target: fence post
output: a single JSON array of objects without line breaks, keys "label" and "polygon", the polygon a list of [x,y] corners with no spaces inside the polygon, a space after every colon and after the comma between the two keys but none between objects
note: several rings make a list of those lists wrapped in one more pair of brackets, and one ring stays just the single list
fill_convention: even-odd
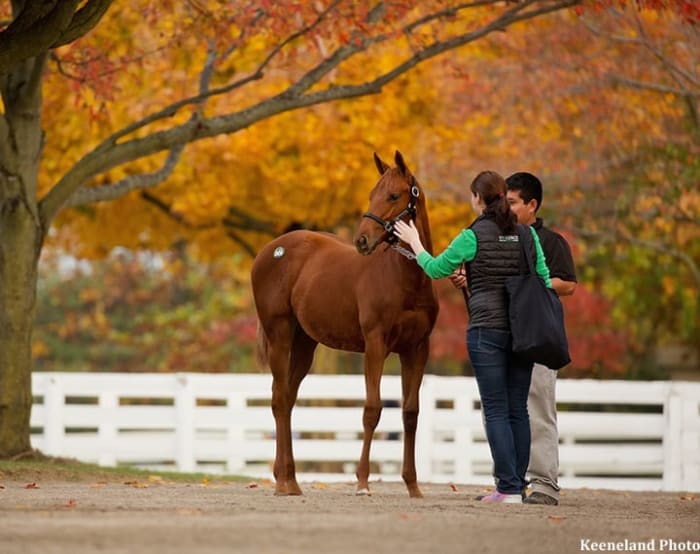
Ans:
[{"label": "fence post", "polygon": [[454,471],[454,482],[471,483],[473,479],[473,449],[474,443],[473,434],[470,427],[470,416],[472,412],[472,400],[466,391],[460,391],[460,394],[456,395],[453,408],[455,425],[455,441],[454,448],[455,458],[453,463]]},{"label": "fence post", "polygon": [[436,401],[435,396],[434,385],[431,376],[425,376],[420,389],[419,413],[415,448],[417,477],[419,481],[428,482],[433,481],[433,458],[434,424],[435,407]]},{"label": "fence post", "polygon": [[244,454],[245,444],[245,418],[246,398],[239,392],[233,392],[227,397],[228,417],[227,473],[232,474],[239,474],[244,472],[245,468],[245,458]]},{"label": "fence post", "polygon": [[99,394],[99,409],[98,440],[98,459],[97,463],[102,466],[117,466],[116,451],[117,429],[115,422],[117,421],[118,396],[112,392],[107,392]]},{"label": "fence post", "polygon": [[176,422],[175,428],[176,442],[176,466],[179,471],[190,472],[195,471],[194,436],[194,422],[195,398],[191,383],[187,375],[182,373],[176,375],[175,400]]},{"label": "fence post", "polygon": [[667,491],[680,490],[682,481],[682,401],[680,397],[673,386],[668,388],[667,398],[664,403],[664,431],[663,442],[664,464],[662,490]]},{"label": "fence post", "polygon": [[44,398],[45,411],[44,432],[44,449],[46,454],[53,456],[68,454],[62,451],[65,435],[64,418],[63,414],[65,401],[60,380],[58,377],[52,375],[47,379],[46,386],[46,392]]}]

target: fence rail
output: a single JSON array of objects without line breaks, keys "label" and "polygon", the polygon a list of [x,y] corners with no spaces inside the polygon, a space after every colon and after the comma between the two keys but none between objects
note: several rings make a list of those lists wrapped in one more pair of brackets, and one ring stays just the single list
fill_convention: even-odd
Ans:
[{"label": "fence rail", "polygon": [[[146,468],[250,475],[259,478],[271,478],[271,463],[274,457],[274,424],[270,407],[271,376],[260,374],[139,374],[33,373],[32,444],[49,455],[67,456],[108,466],[131,464]],[[700,491],[700,383],[607,381],[559,379],[557,387],[559,414],[561,486],[568,488],[583,487],[637,490]],[[484,434],[477,387],[473,378],[426,376],[422,385],[416,459],[419,481],[483,484],[492,483],[490,454]],[[294,450],[299,481],[352,480],[361,449],[364,378],[359,375],[310,375],[302,383],[293,416]],[[386,404],[372,446],[372,478],[399,480],[402,451],[399,376],[384,376],[380,389]]]}]

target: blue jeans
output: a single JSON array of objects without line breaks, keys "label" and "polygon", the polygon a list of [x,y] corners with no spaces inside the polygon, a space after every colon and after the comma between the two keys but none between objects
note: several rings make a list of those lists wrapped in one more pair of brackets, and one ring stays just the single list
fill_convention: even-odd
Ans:
[{"label": "blue jeans", "polygon": [[487,437],[494,465],[494,472],[498,491],[505,494],[520,494],[527,485],[525,477],[529,461],[531,438],[527,404],[533,364],[522,359],[511,351],[511,335],[508,331],[478,327],[467,330],[467,347],[479,389],[484,416]]}]

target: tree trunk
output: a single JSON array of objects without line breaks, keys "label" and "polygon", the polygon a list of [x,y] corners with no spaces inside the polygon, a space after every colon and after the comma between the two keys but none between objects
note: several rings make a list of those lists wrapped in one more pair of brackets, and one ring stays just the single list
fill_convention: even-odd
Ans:
[{"label": "tree trunk", "polygon": [[38,262],[45,234],[46,224],[40,220],[37,204],[37,180],[42,142],[40,114],[41,106],[40,86],[45,57],[39,57],[18,64],[12,71],[0,76],[0,81],[4,112],[0,116],[0,459],[20,455],[31,450],[30,437],[30,419],[32,402],[31,381],[32,358],[31,343],[35,312]]},{"label": "tree trunk", "polygon": [[[31,340],[35,309],[40,230],[36,228],[35,222],[21,203],[5,197],[0,208],[0,235],[3,239],[0,243],[0,459],[30,451],[30,418],[32,401],[31,384]],[[0,188],[6,191],[7,181],[3,175],[0,179]]]}]

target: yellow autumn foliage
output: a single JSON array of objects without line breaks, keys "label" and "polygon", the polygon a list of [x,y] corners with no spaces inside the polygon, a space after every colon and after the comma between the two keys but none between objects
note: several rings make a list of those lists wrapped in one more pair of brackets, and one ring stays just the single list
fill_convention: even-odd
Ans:
[{"label": "yellow autumn foliage", "polygon": [[[239,243],[229,237],[232,228],[222,224],[233,211],[270,225],[274,234],[292,222],[325,229],[352,228],[367,204],[367,194],[378,178],[371,156],[374,150],[387,159],[399,148],[428,194],[435,245],[439,250],[473,217],[467,201],[467,186],[476,172],[490,167],[505,175],[523,169],[545,177],[547,205],[558,206],[563,220],[600,188],[605,164],[643,146],[652,137],[668,137],[667,122],[682,119],[684,107],[677,96],[630,88],[612,93],[602,78],[622,72],[626,50],[599,55],[607,46],[592,41],[575,14],[567,12],[510,27],[420,66],[382,88],[382,93],[281,114],[234,133],[188,145],[172,177],[149,192],[171,210],[169,216],[135,192],[115,201],[69,210],[60,216],[54,242],[69,244],[76,255],[102,256],[114,246],[163,249],[182,239],[193,242],[203,257],[218,257],[241,251]],[[45,85],[45,126],[49,132],[40,179],[41,195],[87,151],[115,131],[182,98],[196,95],[210,42],[235,46],[230,56],[216,66],[211,87],[222,86],[254,70],[292,26],[294,16],[282,17],[283,2],[276,25],[239,38],[244,28],[229,13],[212,10],[210,20],[194,16],[184,4],[170,3],[172,12],[144,19],[138,1],[109,12],[96,30],[78,44],[59,49],[57,57],[75,57],[76,66],[64,65],[65,72],[81,69],[84,57],[109,49],[108,60],[94,78],[102,86],[78,86],[53,64]],[[202,108],[207,115],[235,111],[277,94],[315,61],[352,37],[351,21],[366,13],[372,4],[363,0],[347,8],[347,17],[309,37],[296,39],[294,48],[265,70],[264,78],[206,102]],[[451,26],[471,24],[464,20],[428,26],[415,35],[384,41],[328,74],[323,84],[359,82],[404,60],[416,45],[447,34]],[[130,175],[158,170],[166,155],[162,154],[112,169],[91,185],[109,184]],[[652,12],[642,13],[656,36],[674,36],[674,23]],[[232,229],[238,237],[256,248],[273,236],[250,229]],[[139,137],[191,116],[184,109],[172,118],[137,131]],[[283,3],[294,12],[313,9],[308,2]],[[666,233],[671,223],[660,218],[649,229]],[[591,63],[580,63],[584,46],[591,46]],[[488,12],[470,12],[474,24],[481,22]],[[379,31],[394,32],[396,21],[389,20]],[[687,192],[685,202],[697,206],[697,195]],[[556,35],[561,47],[553,50],[549,35]],[[627,37],[634,37],[632,26],[620,29]],[[647,199],[658,206],[663,194]],[[410,8],[417,15],[427,4]]]}]

